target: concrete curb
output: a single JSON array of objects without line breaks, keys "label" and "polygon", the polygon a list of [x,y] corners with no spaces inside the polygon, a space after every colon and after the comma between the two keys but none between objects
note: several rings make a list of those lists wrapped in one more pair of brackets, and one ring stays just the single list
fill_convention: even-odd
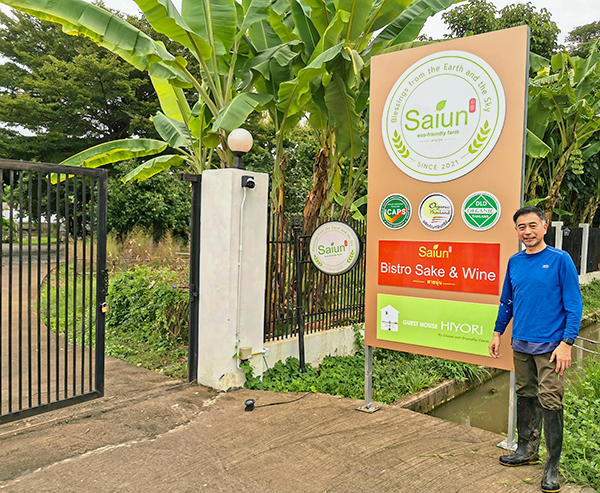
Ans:
[{"label": "concrete curb", "polygon": [[434,386],[404,397],[392,403],[392,406],[399,407],[422,413],[427,413],[442,404],[449,401],[458,396],[490,380],[504,371],[493,368],[487,368],[488,374],[481,377],[480,380],[460,382],[454,379],[443,381]]}]

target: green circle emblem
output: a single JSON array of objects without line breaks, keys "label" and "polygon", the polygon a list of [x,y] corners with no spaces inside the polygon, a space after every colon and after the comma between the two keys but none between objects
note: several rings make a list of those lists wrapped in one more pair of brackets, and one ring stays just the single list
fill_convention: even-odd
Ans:
[{"label": "green circle emblem", "polygon": [[491,229],[499,220],[501,213],[501,208],[499,200],[492,194],[488,192],[480,191],[472,194],[467,197],[464,202],[461,211],[463,220],[468,227],[476,231],[485,231]]},{"label": "green circle emblem", "polygon": [[392,162],[403,172],[414,179],[431,183],[440,183],[460,178],[478,167],[493,150],[501,135],[505,121],[506,107],[505,93],[500,79],[494,70],[486,61],[471,53],[459,51],[445,51],[432,54],[419,60],[401,74],[388,95],[382,114],[382,134],[385,147]]},{"label": "green circle emblem", "polygon": [[388,228],[394,230],[398,230],[407,225],[410,220],[412,211],[410,202],[407,198],[399,194],[391,194],[382,201],[380,208],[380,218],[383,224]]}]

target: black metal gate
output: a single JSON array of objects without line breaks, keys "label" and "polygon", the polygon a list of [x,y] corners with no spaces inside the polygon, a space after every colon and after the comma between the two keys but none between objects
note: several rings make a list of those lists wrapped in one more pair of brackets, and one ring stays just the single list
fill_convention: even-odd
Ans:
[{"label": "black metal gate", "polygon": [[106,214],[107,172],[103,170],[4,160],[0,160],[2,217],[2,266],[0,273],[0,423],[6,422],[102,396],[104,391],[104,308],[107,290],[106,251]]}]

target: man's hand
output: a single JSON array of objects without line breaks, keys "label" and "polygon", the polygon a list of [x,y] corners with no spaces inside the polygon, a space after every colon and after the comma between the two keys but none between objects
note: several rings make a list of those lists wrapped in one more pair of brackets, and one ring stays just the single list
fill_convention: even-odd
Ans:
[{"label": "man's hand", "polygon": [[501,353],[499,352],[501,335],[499,332],[494,332],[492,340],[489,345],[489,352],[492,357],[497,358],[501,358]]},{"label": "man's hand", "polygon": [[560,374],[562,376],[565,371],[570,366],[571,362],[571,346],[563,342],[562,341],[559,345],[552,353],[549,361],[552,362],[556,359],[556,367],[555,372]]}]

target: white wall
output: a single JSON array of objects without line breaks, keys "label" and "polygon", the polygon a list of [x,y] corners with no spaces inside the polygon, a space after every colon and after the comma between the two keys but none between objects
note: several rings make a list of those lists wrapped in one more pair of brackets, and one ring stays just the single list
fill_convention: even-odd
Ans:
[{"label": "white wall", "polygon": [[[355,336],[354,330],[352,326],[348,326],[304,335],[305,352],[305,361],[314,366],[318,365],[323,361],[324,357],[329,355],[340,356],[353,355],[356,349],[354,342]],[[265,355],[266,361],[270,369],[277,361],[284,361],[291,356],[299,359],[298,340],[297,336],[289,339],[268,342],[264,344],[266,350]],[[251,361],[253,365],[259,362],[255,355]]]}]

